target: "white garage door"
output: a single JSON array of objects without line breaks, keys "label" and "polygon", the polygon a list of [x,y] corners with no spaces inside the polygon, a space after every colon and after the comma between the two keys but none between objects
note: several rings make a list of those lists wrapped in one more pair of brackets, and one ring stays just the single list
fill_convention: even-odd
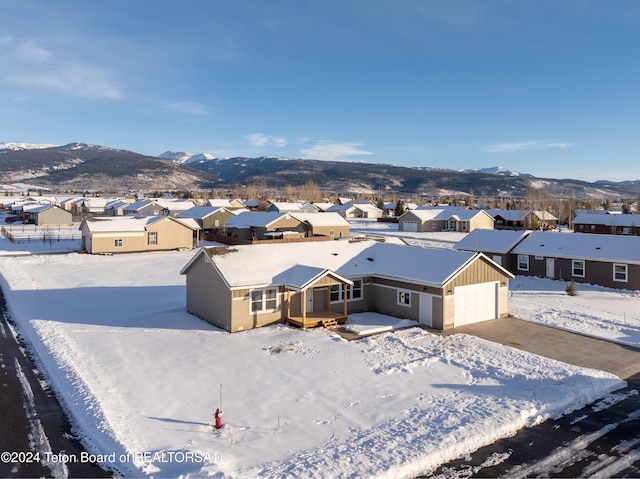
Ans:
[{"label": "white garage door", "polygon": [[497,309],[498,283],[495,282],[455,287],[454,294],[454,327],[497,318]]},{"label": "white garage door", "polygon": [[403,221],[403,231],[408,232],[417,232],[418,230],[418,226],[417,221]]}]

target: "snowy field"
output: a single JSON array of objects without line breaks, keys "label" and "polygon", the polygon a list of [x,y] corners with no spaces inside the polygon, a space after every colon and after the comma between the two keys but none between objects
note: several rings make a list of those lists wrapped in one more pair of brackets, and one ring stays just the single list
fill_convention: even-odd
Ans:
[{"label": "snowy field", "polygon": [[[437,336],[417,328],[382,333],[351,343],[324,329],[301,330],[281,325],[231,335],[185,312],[185,278],[177,274],[194,252],[171,252],[105,256],[72,254],[0,257],[0,271],[9,308],[21,331],[38,353],[42,369],[70,412],[79,434],[91,453],[102,455],[105,465],[126,476],[195,477],[413,477],[525,427],[576,409],[624,385],[623,381],[605,372],[572,366],[465,335]],[[516,278],[511,302],[515,314],[537,322],[574,314],[573,322],[624,323],[616,314],[637,305],[638,294],[579,288],[575,299],[562,294],[565,284]],[[353,327],[362,331],[406,325],[395,318],[364,314],[350,316]],[[210,426],[221,393],[225,427],[219,431]]]}]

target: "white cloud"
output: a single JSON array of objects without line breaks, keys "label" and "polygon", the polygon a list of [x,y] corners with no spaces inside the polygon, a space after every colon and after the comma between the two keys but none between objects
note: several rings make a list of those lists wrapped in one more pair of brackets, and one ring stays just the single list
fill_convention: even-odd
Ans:
[{"label": "white cloud", "polygon": [[492,153],[501,152],[509,152],[525,150],[530,150],[552,148],[565,148],[571,146],[571,143],[566,142],[542,140],[535,140],[533,141],[524,141],[503,143],[486,146],[482,148],[483,151]]},{"label": "white cloud", "polygon": [[34,40],[16,42],[13,38],[5,36],[0,39],[0,46],[5,47],[0,55],[3,65],[4,74],[1,78],[11,83],[57,90],[66,94],[83,97],[121,99],[123,95],[123,91],[119,84],[115,81],[111,72],[93,65],[79,62],[62,62],[57,60],[51,51],[41,46]]},{"label": "white cloud", "polygon": [[89,65],[74,63],[67,63],[42,71],[21,72],[4,77],[9,81],[19,84],[36,86],[45,88],[56,89],[65,93],[81,97],[121,99],[123,96],[123,92],[119,85],[112,78],[111,73],[96,67]]},{"label": "white cloud", "polygon": [[39,46],[35,41],[30,40],[18,44],[14,50],[14,53],[20,60],[28,62],[42,63],[47,61],[51,58],[52,54],[50,51]]},{"label": "white cloud", "polygon": [[255,146],[269,146],[282,147],[286,146],[289,142],[285,138],[281,137],[269,136],[262,133],[253,133],[244,136],[249,142],[249,143]]},{"label": "white cloud", "polygon": [[188,102],[181,102],[169,103],[165,105],[166,109],[181,113],[192,114],[205,114],[208,110],[207,106],[199,103],[186,101]]},{"label": "white cloud", "polygon": [[314,145],[309,148],[300,150],[301,154],[305,157],[322,160],[337,161],[349,160],[354,156],[370,155],[374,153],[359,148],[364,145],[360,143],[347,142],[349,143],[324,142]]}]

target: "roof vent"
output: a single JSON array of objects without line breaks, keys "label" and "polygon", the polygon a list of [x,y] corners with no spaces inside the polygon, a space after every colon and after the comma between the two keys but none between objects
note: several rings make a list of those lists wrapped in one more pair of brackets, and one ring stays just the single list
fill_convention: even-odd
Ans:
[{"label": "roof vent", "polygon": [[329,253],[334,256],[338,256],[338,253]]},{"label": "roof vent", "polygon": [[371,262],[374,261],[374,258],[369,257],[365,258],[368,259],[366,260]]},{"label": "roof vent", "polygon": [[599,246],[595,248],[597,249],[595,250],[599,250],[602,248]]}]

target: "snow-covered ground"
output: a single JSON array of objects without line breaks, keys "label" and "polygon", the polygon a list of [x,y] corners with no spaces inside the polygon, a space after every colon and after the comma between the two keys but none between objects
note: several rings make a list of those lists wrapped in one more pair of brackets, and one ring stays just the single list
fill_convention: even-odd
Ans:
[{"label": "snow-covered ground", "polygon": [[[177,274],[194,252],[170,252],[104,256],[72,254],[0,257],[0,272],[9,308],[22,333],[35,348],[43,370],[68,409],[86,446],[108,466],[127,476],[310,477],[412,477],[524,427],[578,408],[625,384],[609,373],[569,365],[465,335],[438,336],[417,328],[388,332],[350,342],[325,329],[301,330],[281,325],[233,334],[224,332],[185,312],[185,278]],[[593,318],[601,308],[604,319],[609,322],[626,307],[631,312],[638,301],[636,294],[578,288],[579,295],[573,298],[560,293],[565,286],[516,278],[512,300],[515,314],[539,321],[553,296],[557,311],[576,311],[576,318]],[[396,319],[361,313],[350,317],[354,328],[364,331],[403,324]],[[219,431],[209,425],[222,397],[225,427]]]}]

